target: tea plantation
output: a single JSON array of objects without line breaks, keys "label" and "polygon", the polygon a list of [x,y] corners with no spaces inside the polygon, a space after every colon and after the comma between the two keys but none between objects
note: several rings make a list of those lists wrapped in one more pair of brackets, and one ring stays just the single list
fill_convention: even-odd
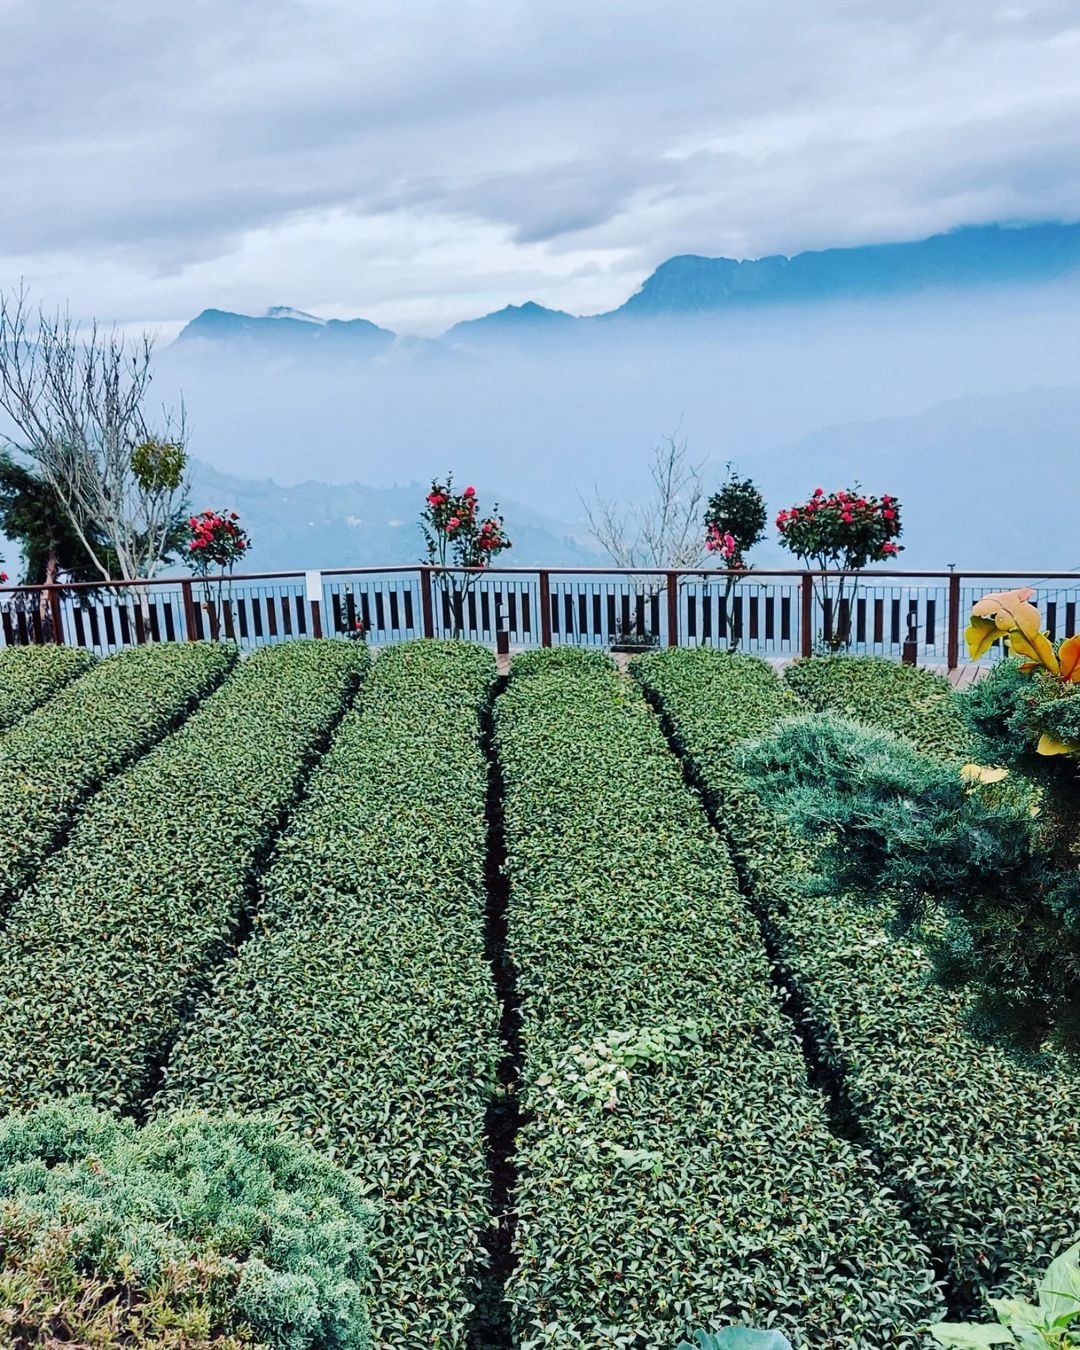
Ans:
[{"label": "tea plantation", "polygon": [[476,1350],[671,1350],[698,1331],[770,1327],[798,1347],[914,1350],[935,1344],[927,1328],[947,1316],[987,1319],[987,1297],[1028,1297],[1047,1263],[1080,1235],[1080,1073],[1066,1057],[1028,1060],[972,1032],[964,992],[931,981],[927,957],[874,907],[811,885],[816,848],[769,808],[743,767],[744,754],[794,713],[823,710],[887,731],[958,771],[972,750],[948,685],[927,673],[864,658],[814,657],[785,672],[740,653],[673,650],[638,656],[624,674],[600,654],[558,648],[518,656],[502,677],[490,652],[463,642],[410,642],[373,656],[358,642],[295,640],[240,659],[226,643],[146,646],[95,662],[57,648],[0,653],[0,1170],[0,1344]]}]

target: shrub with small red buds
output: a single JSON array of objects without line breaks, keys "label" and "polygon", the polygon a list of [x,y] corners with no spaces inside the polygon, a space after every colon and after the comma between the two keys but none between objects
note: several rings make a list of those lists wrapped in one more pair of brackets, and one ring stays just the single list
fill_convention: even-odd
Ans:
[{"label": "shrub with small red buds", "polygon": [[[897,541],[901,532],[901,507],[897,497],[885,493],[881,498],[863,493],[857,484],[853,490],[841,489],[827,495],[819,486],[806,501],[779,512],[775,520],[781,545],[801,561],[822,571],[859,572],[869,564],[893,559],[903,547]],[[840,577],[831,596],[829,578],[823,577],[817,585],[825,618],[825,642],[833,650],[846,645],[850,638],[852,604],[859,580]]]},{"label": "shrub with small red buds", "polygon": [[237,512],[205,510],[188,518],[187,524],[189,535],[186,542],[185,560],[189,568],[198,575],[205,577],[214,571],[231,572],[237,563],[250,549],[250,539],[240,524]]},{"label": "shrub with small red buds", "polygon": [[[424,538],[428,564],[440,569],[437,578],[452,604],[454,636],[460,635],[462,626],[463,598],[476,582],[475,569],[487,568],[500,553],[512,547],[496,504],[492,514],[481,518],[475,488],[470,485],[460,492],[455,492],[452,474],[447,473],[445,481],[433,480],[419,521]],[[463,577],[457,577],[447,568],[470,569]]]},{"label": "shrub with small red buds", "polygon": [[812,561],[820,570],[834,568],[856,572],[871,563],[884,561],[896,555],[903,547],[896,542],[901,532],[900,502],[894,496],[886,494],[879,498],[854,490],[840,490],[828,495],[819,486],[806,502],[780,511],[775,520],[781,545],[809,566]]}]

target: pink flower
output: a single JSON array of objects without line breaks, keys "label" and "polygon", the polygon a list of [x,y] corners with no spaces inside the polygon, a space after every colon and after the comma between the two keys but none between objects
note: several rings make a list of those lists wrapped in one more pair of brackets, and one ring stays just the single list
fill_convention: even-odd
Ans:
[{"label": "pink flower", "polygon": [[466,498],[475,496],[475,488],[472,486],[467,486],[464,490],[464,495]]},{"label": "pink flower", "polygon": [[852,515],[847,511],[842,512],[842,519],[844,523],[852,523],[853,519]]},{"label": "pink flower", "polygon": [[894,555],[897,551],[897,546],[890,542],[888,542],[883,545],[882,552],[887,555]]},{"label": "pink flower", "polygon": [[461,522],[457,515],[449,519],[447,523],[449,529],[453,530],[459,527]]},{"label": "pink flower", "polygon": [[817,486],[814,491],[813,496],[816,498],[823,496],[823,488]]},{"label": "pink flower", "polygon": [[895,517],[895,512],[890,509],[885,509],[882,513],[884,519],[890,520]]}]

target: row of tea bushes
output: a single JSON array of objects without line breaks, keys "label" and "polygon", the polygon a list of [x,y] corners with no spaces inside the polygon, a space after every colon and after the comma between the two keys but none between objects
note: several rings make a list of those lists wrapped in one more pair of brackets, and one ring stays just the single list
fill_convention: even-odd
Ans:
[{"label": "row of tea bushes", "polygon": [[792,663],[785,670],[785,681],[804,703],[818,712],[828,711],[889,730],[913,743],[923,753],[950,760],[963,755],[971,740],[958,710],[953,689],[946,678],[931,671],[879,657],[837,655],[814,657]]},{"label": "row of tea bushes", "polygon": [[798,710],[791,694],[763,661],[746,655],[680,651],[639,658],[632,671],[652,697],[730,841],[750,893],[772,926],[785,978],[798,992],[811,1034],[885,1174],[909,1202],[916,1226],[939,1256],[960,1296],[979,1306],[985,1292],[1022,1291],[1043,1269],[1051,1255],[1080,1231],[1080,1081],[1074,1072],[1040,1073],[971,1038],[964,1025],[961,998],[927,983],[928,965],[919,949],[888,936],[879,915],[834,897],[811,896],[794,883],[809,862],[803,845],[766,812],[736,770],[740,742],[767,734],[779,719]]},{"label": "row of tea bushes", "polygon": [[590,657],[561,653],[524,657],[496,705],[496,745],[505,782],[505,822],[509,881],[508,945],[520,989],[525,1106],[532,1118],[519,1135],[514,1268],[506,1290],[520,1347],[631,1346],[666,1350],[691,1329],[737,1322],[782,1328],[797,1344],[824,1347],[915,1346],[915,1328],[936,1310],[936,1292],[927,1257],[865,1158],[829,1131],[820,1096],[809,1088],[795,1033],[777,1006],[757,925],[741,902],[731,861],[667,749],[659,726],[634,684]]},{"label": "row of tea bushes", "polygon": [[0,799],[5,804],[0,823],[0,905],[6,905],[45,857],[84,799],[103,782],[160,739],[221,681],[235,661],[235,652],[223,646],[193,643],[146,646],[129,649],[98,663],[4,733],[0,758]]},{"label": "row of tea bushes", "polygon": [[300,641],[261,650],[244,662],[177,732],[100,791],[84,810],[66,845],[46,860],[35,885],[17,900],[0,941],[0,1107],[32,1106],[49,1094],[86,1093],[99,1105],[130,1109],[140,1101],[208,969],[227,949],[248,897],[249,886],[302,780],[303,772],[338,717],[368,658],[362,648],[343,642]]},{"label": "row of tea bushes", "polygon": [[0,730],[7,728],[44,702],[63,686],[90,668],[94,660],[93,656],[83,649],[54,645],[5,648],[0,654]]},{"label": "row of tea bushes", "polygon": [[174,1051],[155,1108],[267,1109],[356,1174],[381,1211],[370,1303],[380,1347],[465,1347],[488,1208],[484,1121],[499,1061],[498,1010],[490,970],[484,958],[486,764],[479,722],[492,697],[496,671],[489,651],[459,643],[421,642],[388,648],[377,661],[356,709],[346,717],[282,840],[262,889],[255,934],[223,968]]}]

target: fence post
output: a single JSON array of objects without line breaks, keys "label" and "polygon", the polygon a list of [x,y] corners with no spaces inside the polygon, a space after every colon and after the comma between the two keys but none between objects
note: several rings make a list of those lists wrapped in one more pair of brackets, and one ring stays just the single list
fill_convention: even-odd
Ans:
[{"label": "fence post", "polygon": [[181,580],[182,601],[186,634],[189,641],[196,641],[198,637],[192,586],[192,582],[187,579]]},{"label": "fence post", "polygon": [[434,638],[434,626],[432,592],[432,581],[430,568],[425,565],[418,568],[420,592],[422,623],[422,637],[429,639]]},{"label": "fence post", "polygon": [[52,623],[53,640],[56,645],[63,645],[64,639],[62,608],[59,590],[55,585],[49,588],[49,600]]},{"label": "fence post", "polygon": [[960,625],[961,579],[960,574],[953,572],[949,576],[948,609],[947,664],[950,671],[957,669],[959,664],[959,635]]},{"label": "fence post", "polygon": [[323,637],[321,613],[322,591],[322,575],[320,570],[308,570],[305,574],[306,597],[308,601],[311,614],[312,626],[312,636],[317,639]]},{"label": "fence post", "polygon": [[667,574],[667,609],[668,647],[678,646],[678,574],[670,570]]},{"label": "fence post", "polygon": [[801,655],[805,658],[811,656],[813,651],[813,581],[811,573],[807,570],[801,578]]},{"label": "fence post", "polygon": [[543,647],[550,647],[552,643],[550,594],[550,582],[549,573],[545,570],[539,570],[539,595],[541,642]]}]

